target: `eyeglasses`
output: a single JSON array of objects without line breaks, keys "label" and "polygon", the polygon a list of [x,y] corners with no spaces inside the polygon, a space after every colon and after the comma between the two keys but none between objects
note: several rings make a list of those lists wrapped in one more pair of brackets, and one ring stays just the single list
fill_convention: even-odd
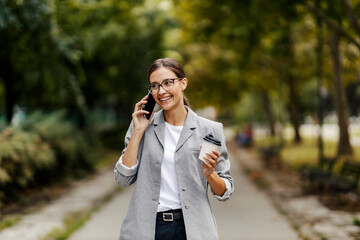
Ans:
[{"label": "eyeglasses", "polygon": [[163,87],[164,90],[170,90],[173,86],[175,81],[178,80],[180,81],[184,79],[182,78],[171,78],[167,79],[164,79],[161,84],[157,83],[152,83],[147,87],[149,91],[151,91],[152,94],[157,94],[159,92],[160,88],[160,86]]}]

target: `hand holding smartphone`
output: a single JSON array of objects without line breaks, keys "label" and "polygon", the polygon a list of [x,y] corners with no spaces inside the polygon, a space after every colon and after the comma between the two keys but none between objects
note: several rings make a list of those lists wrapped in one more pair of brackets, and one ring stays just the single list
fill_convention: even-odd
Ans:
[{"label": "hand holding smartphone", "polygon": [[147,103],[142,106],[142,109],[148,111],[149,113],[150,114],[145,114],[145,117],[149,120],[154,109],[156,103],[152,95],[151,91],[149,91],[147,97],[148,95],[147,102]]}]

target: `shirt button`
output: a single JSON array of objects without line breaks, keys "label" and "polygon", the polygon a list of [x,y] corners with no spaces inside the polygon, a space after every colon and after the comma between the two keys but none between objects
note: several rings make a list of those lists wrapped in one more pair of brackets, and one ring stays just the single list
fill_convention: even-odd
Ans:
[{"label": "shirt button", "polygon": [[188,203],[187,205],[186,203],[185,208],[188,209],[189,207]]},{"label": "shirt button", "polygon": [[182,188],[183,191],[186,191],[186,187],[184,185]]}]

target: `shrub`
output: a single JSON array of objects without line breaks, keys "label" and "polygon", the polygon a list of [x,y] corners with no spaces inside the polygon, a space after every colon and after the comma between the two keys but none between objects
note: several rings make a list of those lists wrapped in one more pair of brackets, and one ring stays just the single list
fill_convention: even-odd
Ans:
[{"label": "shrub", "polygon": [[46,114],[39,112],[32,114],[17,127],[6,127],[0,133],[0,201],[6,198],[13,196],[16,191],[29,187],[47,184],[57,181],[61,181],[67,178],[76,177],[83,175],[94,169],[95,162],[97,158],[95,144],[93,139],[90,135],[79,130],[70,122],[66,121],[64,110],[50,114]]},{"label": "shrub", "polygon": [[14,188],[25,188],[34,180],[36,172],[42,170],[49,169],[55,166],[56,161],[54,152],[48,143],[44,142],[38,134],[29,132],[25,132],[19,129],[8,127],[3,130],[0,134],[0,185],[3,189],[0,193],[0,199],[4,197],[4,194]]},{"label": "shrub", "polygon": [[96,160],[96,152],[94,149],[93,145],[95,145],[93,137],[89,134],[82,132],[78,129],[70,122],[65,120],[66,111],[60,111],[48,115],[38,112],[31,115],[28,119],[23,122],[21,126],[24,130],[37,133],[42,139],[48,143],[54,151],[56,156],[57,164],[55,171],[52,173],[52,177],[60,178],[81,175],[84,171],[92,169]]}]

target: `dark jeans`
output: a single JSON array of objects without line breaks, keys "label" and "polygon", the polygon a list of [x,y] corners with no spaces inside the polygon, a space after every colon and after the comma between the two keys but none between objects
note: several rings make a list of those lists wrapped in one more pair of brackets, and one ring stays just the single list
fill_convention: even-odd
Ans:
[{"label": "dark jeans", "polygon": [[164,221],[162,217],[157,216],[156,223],[155,240],[186,240],[186,232],[183,218],[171,221]]}]

